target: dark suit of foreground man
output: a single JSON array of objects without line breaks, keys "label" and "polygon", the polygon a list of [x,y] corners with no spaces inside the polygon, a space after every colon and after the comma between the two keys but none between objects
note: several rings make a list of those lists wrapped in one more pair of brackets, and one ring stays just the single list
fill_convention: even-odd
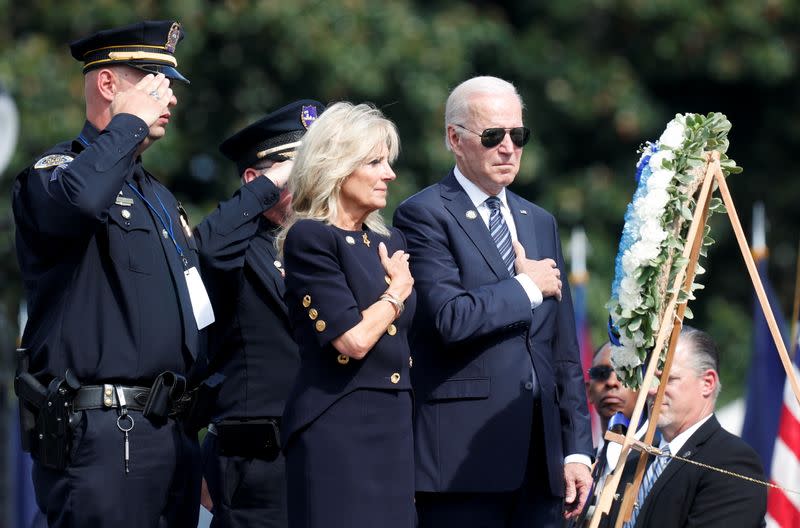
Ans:
[{"label": "dark suit of foreground man", "polygon": [[142,153],[166,133],[171,113],[177,103],[169,81],[184,80],[173,53],[182,36],[180,24],[165,21],[141,23],[105,31],[72,43],[72,55],[85,64],[86,121],[82,131],[72,140],[56,145],[16,178],[13,193],[18,258],[25,286],[30,318],[21,343],[30,351],[28,373],[47,388],[43,393],[22,371],[16,388],[39,422],[27,435],[35,462],[33,473],[38,505],[52,527],[100,526],[115,527],[196,526],[200,491],[199,452],[196,435],[188,435],[179,420],[186,378],[201,350],[200,328],[210,323],[210,309],[197,270],[197,251],[182,227],[187,221],[177,200],[142,164]]},{"label": "dark suit of foreground man", "polygon": [[[478,77],[460,84],[448,98],[445,120],[447,145],[454,154],[457,166],[441,181],[403,202],[395,213],[394,223],[407,237],[413,275],[418,283],[419,301],[411,347],[414,357],[412,380],[415,391],[416,502],[421,527],[558,526],[564,495],[571,516],[578,513],[590,486],[591,434],[569,290],[560,279],[564,267],[556,221],[550,214],[506,189],[514,181],[529,131],[523,128],[521,99],[512,85],[494,77]],[[490,203],[499,205],[505,227],[496,223]],[[497,243],[491,231],[501,235]]]},{"label": "dark suit of foreground man", "polygon": [[227,139],[220,147],[223,154],[235,163],[244,185],[195,229],[201,243],[201,262],[219,323],[212,331],[211,369],[226,376],[213,411],[213,422],[204,443],[204,473],[213,503],[213,527],[282,527],[287,525],[284,461],[276,443],[285,401],[297,372],[300,360],[297,346],[293,340],[284,298],[284,268],[274,244],[274,237],[290,210],[291,196],[286,185],[295,152],[305,131],[325,108],[317,101],[301,100],[290,104],[266,116]]},{"label": "dark suit of foreground man", "polygon": [[[758,457],[750,446],[721,427],[714,414],[715,403],[721,388],[719,377],[719,355],[714,342],[707,333],[684,326],[679,339],[666,387],[658,422],[662,437],[659,447],[685,458],[759,480],[765,479]],[[701,527],[708,528],[747,528],[763,526],[766,511],[767,487],[675,459],[670,459],[656,478],[648,493],[645,485],[648,479],[645,472],[641,494],[631,520],[625,527],[660,528]],[[622,481],[630,481],[636,466],[635,461],[629,461]],[[650,390],[650,396],[654,398],[655,390]],[[651,468],[657,463],[651,460]]]}]

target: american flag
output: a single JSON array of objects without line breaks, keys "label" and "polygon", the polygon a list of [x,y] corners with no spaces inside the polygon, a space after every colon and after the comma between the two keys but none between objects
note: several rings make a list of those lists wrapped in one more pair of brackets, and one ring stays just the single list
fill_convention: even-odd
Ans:
[{"label": "american flag", "polygon": [[[783,389],[783,399],[780,411],[779,425],[773,451],[770,470],[770,478],[773,483],[790,490],[798,490],[800,486],[800,406],[787,379]],[[795,528],[800,527],[800,496],[795,493],[789,493],[782,490],[771,488],[768,493],[767,526],[773,528]],[[796,356],[793,365],[796,375],[800,375]]]},{"label": "american flag", "polygon": [[[742,431],[742,438],[756,450],[762,461],[766,473],[771,482],[789,490],[800,490],[800,407],[792,390],[759,303],[754,300],[753,338],[754,348],[748,375],[746,411]],[[767,251],[765,238],[763,206],[757,204],[754,213],[753,253],[761,280],[782,335],[786,335],[784,321],[777,298],[767,275]],[[771,488],[768,492],[767,526],[771,528],[800,528],[800,495]],[[798,358],[794,357],[793,368],[798,372]]]}]

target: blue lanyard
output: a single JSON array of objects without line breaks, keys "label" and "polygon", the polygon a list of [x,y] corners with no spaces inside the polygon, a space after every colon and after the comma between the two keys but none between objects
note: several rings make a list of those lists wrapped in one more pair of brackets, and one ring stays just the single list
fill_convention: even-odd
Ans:
[{"label": "blue lanyard", "polygon": [[187,260],[184,256],[183,250],[175,238],[172,219],[156,191],[153,188],[153,192],[159,203],[162,211],[169,222],[167,223],[161,215],[147,199],[143,196],[144,195],[129,182],[127,184],[144,202],[155,216],[158,218],[162,225],[169,235],[179,255],[183,261],[184,265],[187,265]]}]

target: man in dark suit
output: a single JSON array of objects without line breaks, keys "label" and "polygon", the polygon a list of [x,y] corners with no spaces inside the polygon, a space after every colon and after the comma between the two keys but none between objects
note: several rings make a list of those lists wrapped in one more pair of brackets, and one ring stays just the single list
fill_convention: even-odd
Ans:
[{"label": "man in dark suit", "polygon": [[220,147],[221,152],[237,165],[243,185],[229,201],[223,203],[196,228],[202,268],[219,322],[211,336],[211,370],[225,375],[204,444],[204,475],[213,505],[213,527],[283,527],[287,525],[284,462],[278,444],[280,421],[285,401],[299,367],[298,349],[293,340],[284,298],[284,271],[273,238],[291,209],[291,195],[285,187],[294,155],[306,130],[325,107],[316,101],[299,100],[271,113],[227,139]]},{"label": "man in dark suit", "polygon": [[394,223],[406,236],[419,298],[416,325],[410,346],[415,360],[411,378],[415,389],[416,502],[421,527],[558,526],[564,500],[570,517],[578,514],[589,490],[590,478],[591,433],[568,285],[560,280],[564,267],[556,221],[550,214],[506,189],[518,172],[522,150],[531,132],[522,125],[522,100],[511,83],[493,77],[475,77],[456,87],[448,98],[445,117],[447,146],[455,155],[456,167],[440,182],[407,199],[396,211]]},{"label": "man in dark suit", "polygon": [[[636,401],[638,393],[624,386],[618,378],[610,362],[611,344],[606,342],[595,351],[592,366],[588,371],[589,378],[586,383],[588,400],[595,408],[600,418],[601,432],[609,430],[623,434],[627,431]],[[592,493],[585,505],[582,514],[567,526],[583,527],[592,516],[597,498],[601,492],[608,475],[614,470],[618,462],[622,447],[616,443],[607,441],[601,437],[596,450],[595,462],[592,471]],[[642,425],[637,428],[636,438],[640,440],[646,431],[648,421],[644,420]]]},{"label": "man in dark suit", "polygon": [[[719,356],[715,343],[707,333],[685,326],[679,338],[658,418],[658,425],[662,435],[659,448],[697,462],[763,481],[763,471],[756,453],[745,442],[723,429],[714,415],[715,403],[721,388],[718,371]],[[631,519],[625,527],[670,528],[701,526],[705,528],[755,527],[763,525],[766,511],[767,490],[764,486],[666,456],[660,456],[652,461],[645,474]],[[629,460],[623,480],[631,481],[636,464]],[[650,389],[651,398],[655,395],[655,389]]]}]

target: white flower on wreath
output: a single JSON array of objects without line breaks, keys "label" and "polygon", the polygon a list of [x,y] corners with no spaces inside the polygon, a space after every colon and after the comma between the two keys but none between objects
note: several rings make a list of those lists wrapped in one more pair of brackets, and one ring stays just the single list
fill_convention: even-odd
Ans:
[{"label": "white flower on wreath", "polygon": [[623,270],[626,276],[633,276],[635,271],[638,269],[641,263],[633,254],[629,249],[623,254],[622,261]]},{"label": "white flower on wreath", "polygon": [[666,190],[675,176],[675,172],[667,169],[656,169],[647,180],[647,191]]},{"label": "white flower on wreath", "polygon": [[672,149],[677,149],[683,144],[685,133],[685,125],[677,120],[671,120],[668,124],[665,130],[660,137],[658,142],[660,146]]},{"label": "white flower on wreath", "polygon": [[656,189],[636,199],[634,203],[634,209],[639,217],[646,221],[653,218],[660,218],[664,213],[665,208],[670,199],[669,193],[664,189]]},{"label": "white flower on wreath", "polygon": [[636,260],[642,263],[646,263],[657,258],[660,254],[660,244],[652,241],[639,240],[631,246],[630,250]]},{"label": "white flower on wreath", "polygon": [[662,228],[660,220],[656,219],[649,219],[640,229],[641,240],[653,243],[659,244],[668,237],[667,231]]},{"label": "white flower on wreath", "polygon": [[648,163],[649,167],[654,171],[664,168],[662,166],[664,160],[674,160],[675,156],[674,152],[670,150],[660,150],[652,155]]},{"label": "white flower on wreath", "polygon": [[619,288],[619,296],[618,298],[620,306],[624,312],[631,311],[639,307],[643,301],[640,292],[640,288],[636,280],[629,276],[622,279]]}]

